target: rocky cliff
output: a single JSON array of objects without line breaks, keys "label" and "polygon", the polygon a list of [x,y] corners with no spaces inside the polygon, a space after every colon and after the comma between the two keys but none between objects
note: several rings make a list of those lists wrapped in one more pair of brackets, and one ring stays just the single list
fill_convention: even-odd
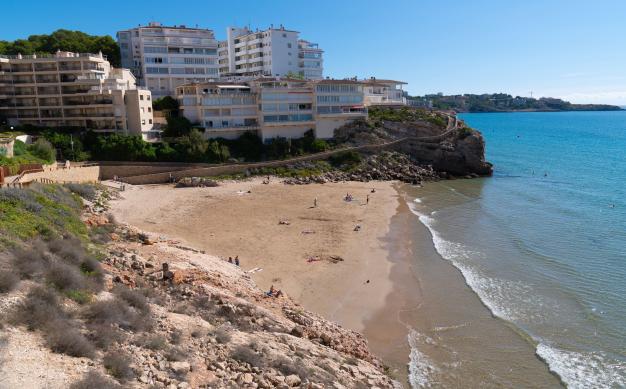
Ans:
[{"label": "rocky cliff", "polygon": [[[30,189],[0,190],[0,197],[20,212],[22,219],[32,224],[42,218],[51,225],[45,239],[21,241],[20,236],[1,233],[0,237],[17,239],[13,250],[0,250],[0,386],[12,387],[92,389],[147,388],[361,388],[368,387],[391,388],[398,385],[386,375],[384,365],[369,351],[365,337],[305,310],[283,293],[269,295],[256,286],[249,274],[236,265],[166,238],[114,223],[106,214],[107,191],[98,193],[86,186],[73,185],[75,193],[89,197],[80,222],[78,199],[60,186],[34,186]],[[59,236],[53,228],[60,214],[66,217],[76,236],[63,224]],[[56,203],[65,205],[58,213]]]},{"label": "rocky cliff", "polygon": [[441,112],[432,112],[406,108],[396,109],[388,108],[386,109],[376,109],[367,121],[359,121],[343,127],[336,131],[335,138],[341,144],[356,146],[367,144],[387,144],[394,143],[387,149],[398,151],[410,157],[413,163],[427,167],[431,167],[441,178],[491,175],[493,171],[492,165],[485,160],[485,142],[481,133],[468,127],[460,120]]}]

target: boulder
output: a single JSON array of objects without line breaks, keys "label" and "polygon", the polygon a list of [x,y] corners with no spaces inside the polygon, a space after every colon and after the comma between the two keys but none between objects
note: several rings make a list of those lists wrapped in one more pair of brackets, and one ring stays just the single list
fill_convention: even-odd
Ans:
[{"label": "boulder", "polygon": [[291,387],[296,387],[300,385],[301,384],[301,380],[299,376],[294,374],[292,375],[286,376],[284,381],[285,383],[286,384]]}]

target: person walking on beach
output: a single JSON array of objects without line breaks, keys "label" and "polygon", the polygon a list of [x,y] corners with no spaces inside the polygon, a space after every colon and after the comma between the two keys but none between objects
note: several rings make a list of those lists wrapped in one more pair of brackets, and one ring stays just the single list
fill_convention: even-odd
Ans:
[{"label": "person walking on beach", "polygon": [[240,265],[240,262],[238,256],[236,256],[235,259],[235,265],[238,266]]},{"label": "person walking on beach", "polygon": [[369,204],[369,193],[366,198],[366,205]]},{"label": "person walking on beach", "polygon": [[315,209],[317,206],[317,197],[315,197],[314,200],[314,205],[313,205]]}]

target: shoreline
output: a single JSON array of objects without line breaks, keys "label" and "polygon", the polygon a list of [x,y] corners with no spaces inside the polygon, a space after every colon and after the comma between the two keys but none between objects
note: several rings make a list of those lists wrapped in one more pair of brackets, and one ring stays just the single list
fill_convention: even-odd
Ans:
[{"label": "shoreline", "polygon": [[[513,323],[496,315],[473,286],[473,275],[449,257],[458,251],[470,249],[457,247],[455,243],[446,241],[430,225],[430,216],[424,214],[423,203],[438,202],[437,208],[456,205],[441,202],[438,183],[429,183],[418,192],[405,186],[405,203],[412,217],[416,235],[429,239],[429,245],[423,248],[415,263],[420,284],[423,288],[422,305],[414,329],[416,333],[415,347],[420,356],[428,364],[416,367],[422,378],[449,385],[483,385],[487,383],[520,387],[564,387],[562,378],[553,372],[547,362],[537,354],[536,348],[529,339],[528,335]],[[475,255],[470,251],[458,254],[465,255]],[[413,204],[414,197],[421,199]]]},{"label": "shoreline", "polygon": [[[123,199],[112,201],[112,211],[117,220],[150,232],[161,234],[225,259],[239,255],[243,270],[263,269],[250,274],[263,291],[272,286],[286,293],[303,307],[345,327],[362,333],[368,341],[371,351],[390,367],[392,376],[406,386],[408,379],[408,366],[410,350],[407,338],[409,330],[407,322],[414,320],[413,314],[404,311],[418,305],[420,296],[416,291],[411,259],[415,254],[412,246],[414,221],[401,193],[402,183],[387,181],[330,183],[295,186],[282,184],[276,179],[269,185],[263,185],[260,176],[248,180],[228,182],[214,188],[174,188],[169,185],[134,186],[121,193]],[[345,260],[335,263],[326,261],[306,262],[307,255],[338,256]],[[349,204],[341,199],[348,191],[357,199]],[[318,198],[318,208],[312,208],[312,200]],[[352,231],[355,224],[361,225],[361,231]],[[286,220],[290,225],[279,225],[279,220]],[[370,193],[371,188],[376,188],[376,193]],[[432,243],[424,240],[420,245]]]}]

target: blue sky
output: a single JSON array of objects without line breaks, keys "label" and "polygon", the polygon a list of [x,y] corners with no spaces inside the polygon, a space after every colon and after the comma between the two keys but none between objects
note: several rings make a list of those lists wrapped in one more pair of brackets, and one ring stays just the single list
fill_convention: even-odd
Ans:
[{"label": "blue sky", "polygon": [[261,28],[281,24],[301,32],[302,37],[318,43],[325,51],[325,74],[333,77],[368,76],[406,80],[410,94],[507,92],[515,95],[554,96],[577,102],[611,103],[626,105],[626,1],[537,0],[515,1],[458,0],[332,1],[282,1],[142,0],[108,1],[91,5],[86,1],[3,0],[0,39],[11,40],[34,34],[49,33],[59,28],[76,29],[93,34],[114,34],[118,30],[155,20],[167,24],[183,24],[214,29],[218,39],[223,39],[228,25],[248,25]]}]

